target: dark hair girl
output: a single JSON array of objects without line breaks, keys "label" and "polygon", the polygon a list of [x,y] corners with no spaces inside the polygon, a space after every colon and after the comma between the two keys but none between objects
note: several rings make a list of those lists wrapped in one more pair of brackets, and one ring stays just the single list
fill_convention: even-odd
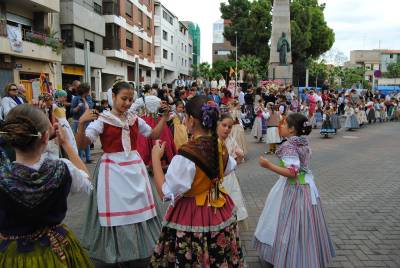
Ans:
[{"label": "dark hair girl", "polygon": [[289,128],[294,127],[297,136],[309,135],[312,131],[312,127],[307,118],[303,114],[297,113],[291,113],[286,117],[286,121]]},{"label": "dark hair girl", "polygon": [[[165,143],[158,142],[153,148],[152,155],[154,177],[160,197],[173,200],[175,206],[170,206],[165,216],[165,224],[151,259],[150,267],[173,266],[178,262],[180,266],[201,267],[218,267],[224,264],[230,267],[243,267],[243,256],[240,244],[239,237],[235,234],[237,230],[236,214],[233,210],[235,206],[230,196],[219,187],[225,174],[230,174],[235,163],[224,145],[218,141],[217,128],[219,117],[219,110],[216,104],[208,101],[206,96],[195,96],[186,104],[186,123],[188,130],[192,135],[193,139],[181,147],[178,154],[172,160],[166,175],[163,173],[160,159],[164,152]],[[217,241],[219,236],[224,236],[227,242],[222,245]],[[190,246],[179,241],[191,241]],[[209,258],[203,259],[204,254],[208,254]],[[185,258],[190,253],[191,259]],[[181,197],[175,200],[177,196]],[[198,217],[193,215],[202,215]],[[158,250],[162,248],[166,250]]]}]

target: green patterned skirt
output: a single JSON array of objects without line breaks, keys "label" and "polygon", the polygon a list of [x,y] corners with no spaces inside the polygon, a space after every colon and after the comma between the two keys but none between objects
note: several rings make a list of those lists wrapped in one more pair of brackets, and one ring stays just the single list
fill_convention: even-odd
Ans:
[{"label": "green patterned skirt", "polygon": [[[160,235],[161,225],[161,220],[165,213],[165,206],[164,209],[153,184],[152,185],[153,196],[156,204],[157,216],[146,221],[134,224],[120,226],[104,227],[100,225],[98,213],[97,198],[97,185],[99,168],[101,157],[94,171],[94,189],[91,194],[88,207],[86,220],[84,221],[82,243],[85,249],[87,249],[91,258],[110,264],[115,263],[129,262],[137,260],[149,258],[152,254],[155,246]],[[151,178],[149,182],[153,183]]]},{"label": "green patterned skirt", "polygon": [[[33,242],[33,250],[28,252],[19,252],[17,249],[17,242],[15,241],[10,242],[4,250],[0,251],[0,267],[3,268],[57,268],[73,268],[77,267],[81,268],[94,267],[86,253],[73,233],[64,227],[67,231],[65,238],[66,243],[62,246],[65,257],[63,261],[57,253],[53,251],[50,245],[45,245],[39,240]],[[0,239],[0,244],[5,241]]]}]

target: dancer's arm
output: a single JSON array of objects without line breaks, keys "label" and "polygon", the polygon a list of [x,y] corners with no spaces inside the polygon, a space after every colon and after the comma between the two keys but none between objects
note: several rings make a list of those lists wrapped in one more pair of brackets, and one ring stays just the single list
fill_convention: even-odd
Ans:
[{"label": "dancer's arm", "polygon": [[296,178],[297,174],[296,173],[293,169],[285,168],[286,167],[281,167],[272,163],[268,160],[261,156],[260,155],[259,162],[260,166],[261,166],[274,172],[282,176],[289,178]]},{"label": "dancer's arm", "polygon": [[87,109],[83,115],[79,118],[77,134],[76,135],[76,141],[79,149],[84,149],[89,145],[91,144],[91,140],[85,135],[85,125],[86,123],[97,119],[98,118],[98,114],[94,113],[89,109]]},{"label": "dancer's arm", "polygon": [[163,156],[165,148],[165,142],[161,143],[158,139],[153,147],[152,152],[152,165],[154,177],[155,182],[157,191],[159,195],[162,200],[164,199],[164,195],[162,189],[165,180],[165,176],[162,167],[161,161],[161,157]]},{"label": "dancer's arm", "polygon": [[164,112],[161,118],[161,119],[151,133],[150,138],[154,139],[158,139],[160,136],[164,126],[165,125],[169,118],[169,114],[170,110],[169,106],[167,104],[163,103],[162,105],[161,103],[161,108],[164,109]]}]

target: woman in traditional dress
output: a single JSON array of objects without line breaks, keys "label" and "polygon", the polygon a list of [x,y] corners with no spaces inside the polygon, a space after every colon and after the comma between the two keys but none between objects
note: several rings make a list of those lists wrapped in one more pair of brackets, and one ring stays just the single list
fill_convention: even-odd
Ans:
[{"label": "woman in traditional dress", "polygon": [[345,124],[345,128],[350,131],[354,129],[358,129],[359,128],[359,124],[356,116],[354,108],[352,106],[351,102],[346,103],[345,112],[346,119]]},{"label": "woman in traditional dress", "polygon": [[[161,99],[156,96],[157,92],[151,89],[149,85],[145,85],[144,90],[144,96],[136,100],[132,105],[130,109],[131,112],[138,113],[143,120],[153,129],[160,121],[163,115],[160,115],[160,107],[162,103]],[[160,137],[161,140],[166,142],[166,149],[162,161],[164,167],[167,167],[176,153],[176,147],[174,143],[174,139],[170,130],[167,125],[164,125],[161,132]],[[151,149],[155,142],[151,137],[146,137],[139,133],[137,140],[137,149],[146,166],[151,169]]]},{"label": "woman in traditional dress", "polygon": [[16,153],[16,161],[11,163],[4,153],[0,152],[0,267],[25,268],[52,268],[93,267],[89,257],[71,231],[63,223],[67,210],[67,198],[70,192],[84,192],[88,193],[93,189],[89,179],[88,170],[66,138],[63,129],[56,125],[55,127],[59,144],[65,152],[69,159],[52,160],[44,157],[43,153],[46,149],[50,133],[54,131],[50,126],[49,120],[42,111],[27,104],[22,104],[9,111],[4,123],[0,130],[1,137],[11,145]]},{"label": "woman in traditional dress", "polygon": [[239,102],[235,100],[231,102],[230,109],[231,115],[234,123],[232,127],[232,132],[231,130],[230,136],[235,140],[237,144],[243,152],[245,157],[248,151],[247,147],[247,143],[245,137],[244,129],[242,123],[242,116],[243,116]]},{"label": "woman in traditional dress", "polygon": [[280,134],[288,139],[279,148],[276,154],[281,160],[279,167],[261,156],[259,165],[280,175],[278,182],[274,185],[270,192],[256,228],[253,244],[261,258],[268,263],[272,264],[274,268],[308,268],[313,267],[326,268],[335,254],[334,249],[325,220],[324,212],[322,208],[319,194],[311,171],[309,167],[311,155],[308,138],[312,128],[305,116],[297,113],[291,113],[286,119],[280,130]]},{"label": "woman in traditional dress", "polygon": [[[112,92],[113,104],[112,111],[105,111],[99,115],[88,110],[79,119],[77,139],[78,146],[82,148],[88,144],[94,143],[99,136],[104,153],[100,159],[94,172],[95,189],[90,199],[87,215],[83,229],[82,243],[88,250],[91,257],[106,263],[121,263],[137,261],[143,262],[150,257],[155,244],[158,238],[161,226],[160,220],[162,216],[158,210],[159,206],[153,192],[146,168],[143,161],[136,148],[139,133],[146,137],[158,138],[169,116],[167,109],[153,130],[144,120],[129,111],[133,101],[133,89],[127,82],[119,81],[113,85]],[[92,121],[85,130],[85,123]]]},{"label": "woman in traditional dress", "polygon": [[331,117],[334,112],[333,111],[330,106],[328,106],[324,109],[323,118],[323,122],[320,130],[320,134],[326,138],[332,135],[336,134],[336,128],[333,127]]},{"label": "woman in traditional dress", "polygon": [[169,207],[165,217],[161,234],[151,259],[151,267],[230,267],[235,268],[244,266],[243,254],[240,243],[234,203],[221,185],[224,175],[230,174],[236,166],[236,161],[229,154],[226,147],[219,141],[216,133],[219,114],[219,110],[215,103],[207,103],[206,96],[196,96],[191,99],[186,106],[188,132],[192,134],[193,139],[180,148],[178,155],[174,157],[165,175],[164,176],[160,159],[164,152],[165,143],[157,142],[152,151],[154,177],[160,198],[172,200],[173,205]]},{"label": "woman in traditional dress", "polygon": [[[234,202],[236,206],[237,210],[237,220],[242,223],[241,227],[245,229],[248,227],[246,219],[248,218],[248,214],[238,179],[234,171],[224,177],[222,185]],[[233,128],[234,122],[232,118],[229,114],[223,114],[220,119],[218,125],[217,133],[220,140],[224,143],[228,150],[230,156],[234,158],[238,163],[243,162],[244,154],[236,142],[230,135]]]}]

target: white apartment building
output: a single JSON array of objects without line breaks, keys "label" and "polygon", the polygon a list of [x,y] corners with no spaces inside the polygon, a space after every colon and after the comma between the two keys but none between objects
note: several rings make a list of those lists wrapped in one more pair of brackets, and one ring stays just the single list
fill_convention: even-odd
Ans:
[{"label": "white apartment building", "polygon": [[154,5],[155,8],[154,15],[155,42],[154,43],[155,47],[156,83],[171,83],[179,77],[188,77],[190,74],[190,70],[192,59],[192,42],[186,26],[180,22],[176,16],[171,12],[160,2],[156,1]]}]

